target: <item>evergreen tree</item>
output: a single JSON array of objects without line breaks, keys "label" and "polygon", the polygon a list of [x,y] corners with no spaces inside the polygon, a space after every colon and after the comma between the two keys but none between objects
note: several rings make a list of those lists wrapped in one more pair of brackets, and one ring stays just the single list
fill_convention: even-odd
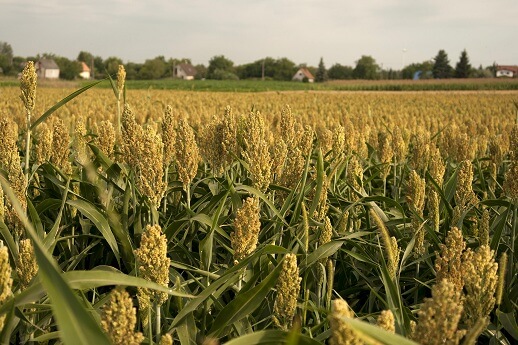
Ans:
[{"label": "evergreen tree", "polygon": [[469,58],[465,49],[461,53],[459,61],[456,65],[455,72],[455,77],[458,78],[468,78],[470,75],[472,67],[469,62]]},{"label": "evergreen tree", "polygon": [[447,55],[445,51],[444,50],[440,50],[437,55],[434,59],[434,63],[432,71],[434,78],[442,79],[445,78],[450,78],[452,75],[452,68],[449,64],[449,60]]},{"label": "evergreen tree", "polygon": [[320,59],[320,60],[316,74],[316,82],[323,82],[327,80],[328,78],[327,73],[323,60],[323,58]]}]

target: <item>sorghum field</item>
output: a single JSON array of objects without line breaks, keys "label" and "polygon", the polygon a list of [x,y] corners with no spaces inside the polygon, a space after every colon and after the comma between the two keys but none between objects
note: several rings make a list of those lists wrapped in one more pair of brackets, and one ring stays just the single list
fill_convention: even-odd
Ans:
[{"label": "sorghum field", "polygon": [[39,343],[92,344],[357,344],[516,344],[518,338],[517,226],[518,222],[518,91],[377,93],[303,92],[236,93],[136,90],[125,90],[122,65],[111,89],[85,88],[70,96],[72,89],[38,88],[32,63],[23,72],[20,87],[0,88],[0,342],[7,344]]}]

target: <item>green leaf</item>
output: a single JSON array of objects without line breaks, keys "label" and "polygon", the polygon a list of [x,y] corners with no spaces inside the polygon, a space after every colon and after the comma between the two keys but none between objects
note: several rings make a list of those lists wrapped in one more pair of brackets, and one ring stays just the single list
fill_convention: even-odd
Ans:
[{"label": "green leaf", "polygon": [[0,183],[16,212],[27,230],[27,234],[33,241],[35,254],[39,269],[38,276],[41,283],[51,301],[51,306],[56,319],[58,328],[62,333],[62,339],[65,344],[76,344],[85,345],[92,344],[100,345],[104,344],[108,345],[109,341],[99,325],[85,307],[78,299],[70,287],[65,280],[56,262],[48,252],[42,242],[37,235],[32,225],[28,220],[17,198],[5,178],[0,177]]},{"label": "green leaf", "polygon": [[68,200],[66,203],[78,209],[79,212],[92,221],[103,236],[114,253],[118,262],[120,259],[120,255],[116,240],[114,235],[111,229],[108,221],[101,213],[97,208],[90,203],[83,200],[78,199],[76,200]]},{"label": "green leaf", "polygon": [[231,325],[254,311],[261,306],[269,292],[275,285],[277,281],[277,278],[282,268],[282,264],[280,262],[275,269],[260,283],[256,286],[245,292],[241,292],[229,303],[221,310],[217,316],[209,333],[219,337],[226,327]]},{"label": "green leaf", "polygon": [[497,309],[496,314],[499,320],[502,324],[505,330],[516,340],[518,340],[518,326],[515,315],[514,311],[512,311],[508,313],[504,313]]},{"label": "green leaf", "polygon": [[[245,335],[234,339],[224,344],[228,345],[277,345],[285,343],[289,333],[283,331],[277,330],[264,330]],[[298,345],[320,345],[321,343],[307,336],[301,334],[298,339]]]},{"label": "green leaf", "polygon": [[339,241],[335,240],[325,244],[319,247],[306,258],[306,260],[301,263],[299,267],[302,270],[310,266],[321,259],[326,258],[332,255],[339,250],[345,241],[341,240]]},{"label": "green leaf", "polygon": [[270,254],[282,254],[288,251],[284,248],[272,245],[266,245],[228,270],[216,280],[213,282],[199,294],[196,298],[192,300],[184,306],[173,320],[169,329],[170,330],[178,326],[185,317],[194,311],[206,300],[210,298],[215,298],[214,294],[218,292],[219,289],[225,289],[240,278],[241,274],[242,274],[241,269],[247,266],[249,262],[260,256]]},{"label": "green leaf", "polygon": [[55,104],[50,108],[42,115],[29,127],[32,132],[37,126],[61,107],[76,97],[89,89],[106,80],[106,77],[105,79],[97,81],[87,85],[84,87],[75,91],[61,100]]},{"label": "green leaf", "polygon": [[29,214],[31,221],[34,226],[37,233],[40,238],[44,238],[45,235],[42,223],[38,213],[32,202],[29,197],[26,199],[27,203],[27,210]]},{"label": "green leaf", "polygon": [[61,206],[57,216],[54,222],[54,224],[51,230],[43,240],[43,243],[49,252],[52,253],[56,244],[56,240],[58,235],[59,230],[62,216],[66,201],[69,189],[70,179],[67,179],[66,186],[62,198]]},{"label": "green leaf", "polygon": [[[193,298],[194,296],[184,293],[178,291],[138,277],[130,276],[115,270],[108,270],[95,269],[88,271],[79,270],[66,272],[62,274],[62,278],[71,289],[86,290],[104,286],[128,286],[141,287],[164,292],[170,295],[175,296],[189,298]],[[15,307],[19,307],[31,303],[35,302],[45,295],[45,289],[41,282],[36,282],[20,293],[13,296],[12,299]],[[7,310],[8,306],[7,304],[0,306],[0,314]]]},{"label": "green leaf", "polygon": [[12,258],[14,259],[14,263],[18,258],[18,248],[10,231],[7,227],[4,222],[0,220],[0,234],[5,242],[8,248]]}]

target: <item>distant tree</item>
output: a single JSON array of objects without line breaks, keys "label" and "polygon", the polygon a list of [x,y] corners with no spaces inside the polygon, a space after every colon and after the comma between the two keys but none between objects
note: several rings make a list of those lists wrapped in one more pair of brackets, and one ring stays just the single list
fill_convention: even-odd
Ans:
[{"label": "distant tree", "polygon": [[81,62],[85,62],[89,67],[93,61],[94,57],[90,52],[83,51],[79,51],[81,52],[78,55],[77,60]]},{"label": "distant tree", "polygon": [[401,72],[401,77],[404,79],[413,79],[415,74],[419,71],[419,79],[425,79],[430,78],[432,74],[433,64],[429,61],[425,61],[421,63],[413,63],[409,65],[405,66]]},{"label": "distant tree", "polygon": [[374,58],[370,56],[363,55],[357,62],[356,60],[356,65],[353,71],[354,78],[359,79],[379,79],[379,67],[376,62]]},{"label": "distant tree", "polygon": [[149,59],[145,61],[143,65],[139,72],[139,78],[148,80],[153,79],[159,79],[164,77],[168,71],[166,62],[164,56],[158,56],[153,59]]},{"label": "distant tree", "polygon": [[315,79],[315,81],[318,82],[322,82],[327,81],[328,77],[328,76],[323,60],[322,56],[321,58],[316,72]]},{"label": "distant tree", "polygon": [[105,77],[105,67],[103,58],[99,56],[95,56],[94,59],[94,71],[90,71],[93,72],[92,77],[97,79],[101,79]]},{"label": "distant tree", "polygon": [[439,79],[450,78],[452,75],[452,68],[449,63],[449,60],[447,54],[444,50],[439,50],[439,51],[435,58],[434,59],[434,63],[432,71],[433,75],[434,78]]},{"label": "distant tree", "polygon": [[[120,58],[116,57],[108,57],[104,62],[104,68],[108,74],[112,75],[113,76],[117,74],[118,70],[118,66],[123,64],[122,60]],[[95,61],[94,59],[94,63],[95,65]]]},{"label": "distant tree", "polygon": [[257,79],[262,78],[263,74],[263,65],[264,67],[264,77],[268,79],[273,79],[275,74],[276,64],[277,60],[270,57],[262,58],[251,63],[241,65],[236,67],[236,73],[240,79],[246,79],[253,78]]},{"label": "distant tree", "polygon": [[126,78],[128,80],[134,80],[139,79],[139,73],[142,67],[142,64],[138,63],[128,62],[129,63],[125,64]]},{"label": "distant tree", "polygon": [[207,74],[207,68],[206,66],[202,64],[199,64],[194,66],[197,72],[195,78],[198,79],[205,79]]},{"label": "distant tree", "polygon": [[328,74],[329,79],[333,79],[337,80],[344,79],[352,79],[353,75],[353,68],[349,66],[345,66],[337,63],[332,66],[329,69],[327,74]]},{"label": "distant tree", "polygon": [[292,61],[285,57],[275,60],[273,66],[272,79],[277,80],[288,81],[292,79],[297,70],[296,64]]},{"label": "distant tree", "polygon": [[461,54],[459,60],[456,65],[455,72],[455,77],[458,78],[469,78],[472,71],[472,67],[470,63],[469,64],[469,59],[466,50],[464,49]]},{"label": "distant tree", "polygon": [[493,72],[492,72],[490,67],[488,67],[484,68],[481,64],[478,68],[479,69],[473,69],[472,75],[476,78],[490,78],[494,76]]},{"label": "distant tree", "polygon": [[53,58],[56,63],[59,67],[60,71],[59,75],[60,79],[72,80],[78,77],[80,72],[82,71],[82,67],[80,62],[71,60],[65,57],[55,56]]},{"label": "distant tree", "polygon": [[0,41],[0,67],[2,70],[4,74],[9,74],[10,72],[13,68],[13,51],[11,46],[9,43]]},{"label": "distant tree", "polygon": [[208,68],[207,73],[207,79],[218,79],[224,76],[230,77],[230,73],[235,75],[234,70],[234,65],[232,61],[226,58],[222,55],[218,55],[220,56],[215,56],[210,59]]}]

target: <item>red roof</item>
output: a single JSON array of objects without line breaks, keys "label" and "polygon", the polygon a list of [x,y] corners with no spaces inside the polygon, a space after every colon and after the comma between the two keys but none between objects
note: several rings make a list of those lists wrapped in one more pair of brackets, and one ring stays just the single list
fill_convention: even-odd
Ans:
[{"label": "red roof", "polygon": [[303,73],[308,79],[314,79],[314,77],[308,69],[304,67],[300,68],[299,71]]},{"label": "red roof", "polygon": [[511,71],[515,74],[518,74],[518,66],[516,65],[496,65],[497,71],[506,70]]},{"label": "red roof", "polygon": [[85,62],[81,62],[82,66],[82,72],[90,72],[90,68],[88,66]]}]

